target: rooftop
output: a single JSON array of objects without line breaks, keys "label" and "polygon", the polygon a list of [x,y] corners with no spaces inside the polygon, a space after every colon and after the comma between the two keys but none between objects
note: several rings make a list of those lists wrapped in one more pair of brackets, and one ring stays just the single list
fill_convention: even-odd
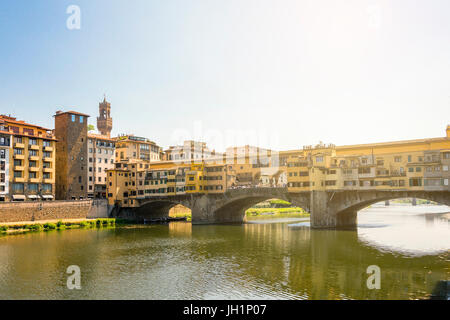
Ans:
[{"label": "rooftop", "polygon": [[79,115],[81,116],[90,117],[90,115],[84,114],[79,112],[73,111],[66,111],[64,112],[60,110],[56,111],[56,112],[54,116],[58,116],[66,114],[70,114]]}]

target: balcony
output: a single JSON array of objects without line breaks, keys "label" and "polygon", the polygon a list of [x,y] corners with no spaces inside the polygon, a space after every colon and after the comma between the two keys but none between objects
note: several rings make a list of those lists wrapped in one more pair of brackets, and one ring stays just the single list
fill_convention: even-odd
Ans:
[{"label": "balcony", "polygon": [[25,178],[21,177],[14,177],[14,182],[20,183],[24,183],[25,182]]},{"label": "balcony", "polygon": [[39,171],[39,167],[29,167],[29,171],[32,172],[38,172]]},{"label": "balcony", "polygon": [[30,155],[29,158],[30,161],[39,161],[39,156],[34,156]]},{"label": "balcony", "polygon": [[51,152],[53,152],[54,148],[50,146],[45,146],[44,149],[44,151]]},{"label": "balcony", "polygon": [[22,154],[14,154],[14,159],[23,160],[25,159],[25,156]]},{"label": "balcony", "polygon": [[43,160],[45,162],[53,162],[53,158],[49,157],[44,157]]},{"label": "balcony", "polygon": [[32,150],[39,150],[39,145],[29,145],[29,149]]},{"label": "balcony", "polygon": [[43,172],[49,173],[53,172],[53,168],[48,167],[44,167],[46,168],[43,168]]},{"label": "balcony", "polygon": [[20,165],[16,165],[18,166],[14,166],[14,171],[24,171],[24,166]]},{"label": "balcony", "polygon": [[38,178],[30,178],[29,181],[31,183],[39,183],[40,181],[40,179]]},{"label": "balcony", "polygon": [[50,184],[54,183],[54,180],[51,178],[44,178],[43,181],[43,183],[47,183]]},{"label": "balcony", "polygon": [[26,146],[22,143],[20,143],[16,142],[15,144],[14,142],[14,148],[24,149],[25,147]]}]

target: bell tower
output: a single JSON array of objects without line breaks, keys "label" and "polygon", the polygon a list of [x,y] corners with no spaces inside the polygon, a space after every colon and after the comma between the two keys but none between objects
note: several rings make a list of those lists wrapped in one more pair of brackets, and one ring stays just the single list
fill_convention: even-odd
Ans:
[{"label": "bell tower", "polygon": [[105,96],[103,102],[99,103],[99,117],[97,117],[97,128],[101,134],[110,137],[111,132],[112,128],[112,119],[110,115],[111,104],[110,103],[106,101],[106,97]]}]

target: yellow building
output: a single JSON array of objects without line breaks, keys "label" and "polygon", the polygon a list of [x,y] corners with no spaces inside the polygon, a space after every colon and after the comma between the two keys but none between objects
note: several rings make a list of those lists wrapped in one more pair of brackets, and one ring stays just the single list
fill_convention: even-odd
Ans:
[{"label": "yellow building", "polygon": [[181,165],[168,161],[151,163],[137,160],[130,160],[116,163],[114,168],[107,171],[107,184],[108,200],[110,205],[119,205],[122,207],[134,207],[138,205],[138,200],[147,199],[154,197],[162,197],[189,194],[196,194],[219,193],[225,192],[229,187],[235,184],[235,176],[227,170],[227,166],[223,164],[205,163],[200,163],[188,165]]},{"label": "yellow building", "polygon": [[115,146],[116,150],[115,155],[115,162],[131,160],[138,160],[154,162],[162,160],[162,148],[160,147],[154,142],[146,138],[134,136],[135,135],[123,135],[115,138],[116,142]]},{"label": "yellow building", "polygon": [[[50,200],[54,199],[55,193],[55,138],[51,130],[21,121],[9,116],[0,115],[0,129],[3,139],[0,138],[0,144],[3,144],[0,154],[1,161],[0,168],[4,167],[6,170],[1,171],[4,183],[0,185],[0,192],[3,188],[3,193],[0,193],[0,200],[5,201]],[[5,139],[9,135],[8,147]]]},{"label": "yellow building", "polygon": [[447,126],[446,136],[441,138],[422,139],[369,144],[341,146],[336,147],[332,145],[327,146],[319,145],[312,147],[306,147],[295,152],[291,151],[287,157],[288,191],[295,192],[318,190],[443,190],[449,190],[450,167],[450,130]]}]

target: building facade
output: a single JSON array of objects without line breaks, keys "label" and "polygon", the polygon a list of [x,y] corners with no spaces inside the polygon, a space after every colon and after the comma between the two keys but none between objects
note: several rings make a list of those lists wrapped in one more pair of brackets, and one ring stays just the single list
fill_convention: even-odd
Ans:
[{"label": "building facade", "polygon": [[7,129],[6,123],[2,120],[0,120],[0,201],[7,201],[9,198],[9,169],[10,165],[9,157],[11,145],[12,136]]},{"label": "building facade", "polygon": [[19,120],[13,117],[0,115],[0,201],[54,200],[55,194],[55,138],[51,130]]},{"label": "building facade", "polygon": [[88,115],[73,111],[62,112],[58,110],[54,116],[55,120],[55,133],[57,141],[56,146],[56,199],[61,200],[87,199],[88,159],[87,139],[88,125]]},{"label": "building facade", "polygon": [[450,141],[449,131],[448,127],[446,137],[359,145],[337,147],[333,145],[326,146],[321,144],[314,147],[305,147],[297,153],[289,156],[287,162],[287,168],[288,188],[290,192],[297,192],[319,190],[387,190],[438,191],[449,191]]},{"label": "building facade", "polygon": [[132,135],[123,135],[116,138],[116,145],[115,162],[134,160],[154,162],[162,160],[162,148],[158,146],[155,142],[143,137],[139,137]]},{"label": "building facade", "polygon": [[188,163],[201,161],[207,159],[213,158],[217,155],[214,150],[211,151],[207,146],[205,142],[201,142],[190,140],[184,141],[183,145],[175,146],[171,146],[166,150],[164,151],[164,155],[162,160],[167,161],[181,162]]},{"label": "building facade", "polygon": [[107,179],[106,170],[114,168],[115,150],[115,140],[103,135],[93,134],[88,134],[88,161],[87,182],[88,198],[107,198],[106,189]]}]

